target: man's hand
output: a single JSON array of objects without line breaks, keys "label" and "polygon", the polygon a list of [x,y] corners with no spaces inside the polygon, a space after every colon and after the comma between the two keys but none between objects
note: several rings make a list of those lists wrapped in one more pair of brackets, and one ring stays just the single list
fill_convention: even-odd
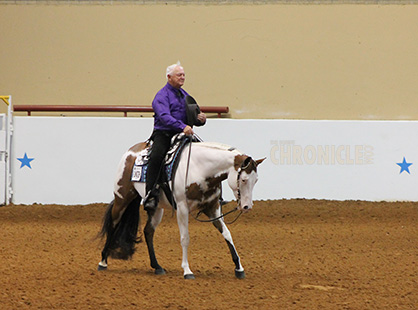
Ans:
[{"label": "man's hand", "polygon": [[203,125],[206,121],[206,117],[205,113],[202,112],[197,115],[197,118]]},{"label": "man's hand", "polygon": [[184,128],[183,132],[187,135],[193,135],[194,133],[192,128],[188,125]]}]

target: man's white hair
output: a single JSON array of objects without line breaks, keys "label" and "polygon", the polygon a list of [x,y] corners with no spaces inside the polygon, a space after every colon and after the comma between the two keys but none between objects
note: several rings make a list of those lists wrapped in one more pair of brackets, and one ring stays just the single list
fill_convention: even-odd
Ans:
[{"label": "man's white hair", "polygon": [[181,67],[181,64],[179,60],[176,64],[173,64],[167,67],[166,72],[166,77],[168,80],[168,75],[172,75],[172,74],[176,67]]}]

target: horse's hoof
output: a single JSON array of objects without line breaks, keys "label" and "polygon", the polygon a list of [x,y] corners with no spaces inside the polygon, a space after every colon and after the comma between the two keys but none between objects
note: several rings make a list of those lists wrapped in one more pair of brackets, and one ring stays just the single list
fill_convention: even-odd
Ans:
[{"label": "horse's hoof", "polygon": [[184,279],[189,280],[194,280],[195,278],[194,274],[186,274],[185,276],[184,274]]},{"label": "horse's hoof", "polygon": [[239,271],[235,270],[235,274],[236,278],[240,279],[244,279],[245,277],[245,272],[243,271]]},{"label": "horse's hoof", "polygon": [[165,275],[166,273],[166,271],[162,268],[159,268],[155,269],[155,274],[158,275]]},{"label": "horse's hoof", "polygon": [[100,271],[107,270],[107,266],[103,266],[99,264],[97,270]]}]

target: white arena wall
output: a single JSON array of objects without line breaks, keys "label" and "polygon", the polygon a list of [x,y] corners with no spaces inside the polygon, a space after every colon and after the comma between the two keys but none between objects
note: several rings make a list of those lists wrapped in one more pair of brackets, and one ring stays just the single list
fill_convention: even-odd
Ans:
[{"label": "white arena wall", "polygon": [[[254,200],[299,198],[318,199],[389,201],[418,201],[418,121],[341,121],[208,119],[207,125],[195,130],[204,141],[215,141],[234,146],[254,158],[268,157],[259,168],[259,181],[254,190]],[[12,186],[13,190],[12,203],[17,204],[85,204],[99,202],[109,202],[112,198],[113,183],[118,163],[123,153],[132,145],[148,138],[152,128],[153,118],[77,117],[26,117],[14,116],[14,129],[11,156]],[[224,183],[224,199],[232,200],[232,193]]]}]

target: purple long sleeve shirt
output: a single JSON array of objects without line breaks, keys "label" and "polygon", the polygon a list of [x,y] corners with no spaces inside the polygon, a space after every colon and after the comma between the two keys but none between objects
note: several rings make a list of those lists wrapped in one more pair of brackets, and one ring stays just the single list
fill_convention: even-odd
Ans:
[{"label": "purple long sleeve shirt", "polygon": [[162,89],[158,91],[152,103],[152,106],[155,113],[154,116],[154,129],[167,131],[182,132],[186,125],[187,119],[186,110],[186,106],[185,97],[189,94],[182,89],[177,89],[167,83]]}]

